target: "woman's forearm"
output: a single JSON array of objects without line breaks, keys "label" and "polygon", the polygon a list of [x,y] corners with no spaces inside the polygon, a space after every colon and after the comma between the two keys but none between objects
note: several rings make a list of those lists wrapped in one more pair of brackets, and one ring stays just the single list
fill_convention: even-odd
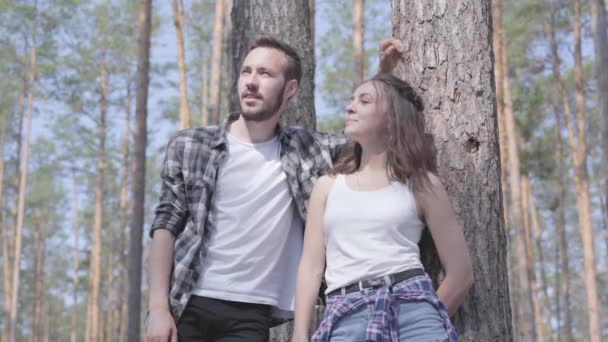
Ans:
[{"label": "woman's forearm", "polygon": [[464,302],[473,283],[473,279],[472,274],[468,274],[468,272],[460,272],[460,274],[446,274],[445,278],[440,285],[437,291],[437,295],[446,308],[450,317],[454,315],[458,309]]},{"label": "woman's forearm", "polygon": [[296,292],[295,299],[295,317],[294,324],[293,341],[308,341],[311,324],[323,273],[323,269],[316,269],[303,261],[298,271]]}]

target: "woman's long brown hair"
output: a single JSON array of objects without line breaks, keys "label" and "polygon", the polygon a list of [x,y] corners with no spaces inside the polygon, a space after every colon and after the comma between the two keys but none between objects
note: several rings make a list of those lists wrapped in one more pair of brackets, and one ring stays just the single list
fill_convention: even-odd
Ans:
[{"label": "woman's long brown hair", "polygon": [[[389,180],[409,184],[415,191],[422,191],[429,182],[429,173],[437,174],[437,170],[434,147],[431,134],[425,134],[425,123],[423,114],[424,106],[422,100],[416,93],[410,84],[390,74],[378,74],[364,82],[372,82],[376,88],[378,95],[376,99],[386,101],[387,115],[387,125],[386,129],[388,133],[387,148],[387,175]],[[350,140],[342,150],[338,159],[331,170],[331,174],[351,174],[357,171],[360,167],[362,147],[357,143]]]}]

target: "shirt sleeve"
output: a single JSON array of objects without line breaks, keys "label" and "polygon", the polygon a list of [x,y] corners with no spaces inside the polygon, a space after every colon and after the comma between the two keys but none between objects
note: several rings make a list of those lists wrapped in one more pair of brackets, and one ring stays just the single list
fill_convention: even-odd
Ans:
[{"label": "shirt sleeve", "polygon": [[331,155],[332,162],[336,161],[342,148],[346,142],[346,137],[341,134],[328,133],[318,132],[312,132],[315,139],[321,146],[325,150]]},{"label": "shirt sleeve", "polygon": [[159,203],[155,210],[155,217],[150,230],[150,237],[152,237],[156,229],[165,229],[171,231],[176,236],[180,234],[184,229],[189,214],[187,207],[184,179],[182,171],[184,150],[185,146],[183,139],[178,136],[174,136],[168,143],[163,164],[161,171],[161,186]]}]

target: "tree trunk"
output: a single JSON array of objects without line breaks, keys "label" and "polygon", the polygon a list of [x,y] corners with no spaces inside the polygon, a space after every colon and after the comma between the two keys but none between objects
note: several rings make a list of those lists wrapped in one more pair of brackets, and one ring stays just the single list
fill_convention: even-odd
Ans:
[{"label": "tree trunk", "polygon": [[208,62],[204,59],[202,69],[202,76],[201,80],[202,84],[201,105],[201,125],[206,126],[210,124],[209,109],[208,105],[209,101],[209,84],[210,82]]},{"label": "tree trunk", "polygon": [[181,128],[187,128],[191,127],[191,117],[188,100],[187,91],[187,85],[186,68],[184,43],[183,22],[183,5],[182,0],[172,0],[172,8],[175,28],[176,30],[177,50],[178,54],[179,83],[180,97],[180,124]]},{"label": "tree trunk", "polygon": [[[591,24],[593,33],[595,58],[594,66],[598,84],[598,98],[600,113],[604,123],[603,138],[603,152],[604,160],[608,160],[608,71],[608,34],[607,30],[608,24],[607,11],[602,0],[591,0],[592,23]],[[605,175],[608,169],[604,169],[604,186],[605,198],[600,201],[607,206],[602,205],[603,216],[602,217],[604,221],[608,221],[608,176]],[[608,243],[608,225],[604,223],[606,240]]]},{"label": "tree trunk", "polygon": [[100,103],[101,107],[98,125],[98,148],[96,166],[95,196],[93,220],[93,229],[92,246],[89,271],[89,280],[88,293],[89,297],[88,306],[89,318],[87,321],[88,341],[100,341],[101,330],[104,326],[99,324],[102,319],[100,311],[101,272],[102,260],[102,233],[104,201],[104,183],[105,164],[106,122],[108,95],[108,86],[106,64],[106,52],[102,51],[101,55],[100,70]]},{"label": "tree trunk", "polygon": [[23,151],[21,159],[22,164],[20,176],[19,187],[16,228],[14,237],[15,239],[12,270],[12,282],[11,287],[12,293],[10,297],[11,302],[8,320],[9,329],[8,338],[8,342],[14,342],[16,339],[16,322],[18,315],[18,309],[17,307],[19,294],[21,250],[22,244],[22,234],[25,211],[25,201],[27,182],[29,159],[29,142],[31,133],[31,129],[33,106],[33,98],[35,89],[36,77],[36,66],[37,50],[36,41],[37,19],[37,0],[34,4],[36,15],[32,37],[32,47],[30,53],[30,63],[29,86],[27,105],[25,136],[23,142]]},{"label": "tree trunk", "polygon": [[[242,61],[249,51],[249,46],[259,34],[270,34],[293,46],[298,52],[302,60],[302,68],[303,72],[298,95],[290,101],[287,111],[283,114],[282,121],[284,125],[297,125],[308,128],[315,128],[314,95],[314,67],[313,42],[311,37],[309,0],[299,0],[280,2],[269,0],[234,0],[231,15],[233,23],[240,23],[233,26],[231,38],[232,56],[232,89],[236,89],[237,82]],[[270,341],[287,341],[291,335],[292,323],[287,324],[271,330]],[[230,102],[230,111],[236,111],[239,107],[238,97],[233,90]]]},{"label": "tree trunk", "polygon": [[134,165],[131,188],[133,207],[130,229],[130,244],[128,260],[129,279],[128,318],[128,341],[140,341],[142,255],[142,240],[144,219],[145,189],[145,166],[146,158],[145,151],[147,143],[147,106],[149,78],[151,20],[152,0],[139,0],[138,31],[138,63],[136,79],[137,88],[136,93],[136,107],[134,137]]},{"label": "tree trunk", "polygon": [[[268,0],[234,0],[231,16],[233,23],[239,23],[239,25],[234,25],[231,38],[232,50],[232,89],[235,90],[242,61],[249,51],[249,45],[254,42],[255,37],[261,34],[271,34],[293,46],[298,52],[302,60],[302,77],[298,94],[291,100],[287,110],[283,115],[282,122],[287,125],[296,125],[309,128],[314,128],[316,123],[314,107],[314,67],[313,42],[310,35],[309,0],[299,0],[280,2]],[[238,97],[235,91],[231,91],[230,106],[230,111],[238,111],[239,105]]]},{"label": "tree trunk", "polygon": [[[589,195],[589,180],[587,168],[586,124],[585,113],[585,94],[583,80],[583,73],[581,43],[581,23],[580,4],[579,0],[571,0],[574,14],[574,53],[575,65],[574,69],[576,109],[576,126],[577,132],[575,133],[571,117],[568,112],[565,113],[571,154],[573,160],[576,195],[581,239],[583,246],[584,268],[584,277],[586,292],[588,328],[589,340],[593,342],[599,342],[601,338],[599,315],[599,302],[597,292],[597,281],[593,231],[591,217],[591,207]],[[565,102],[567,97],[563,97]]]},{"label": "tree trunk", "polygon": [[224,22],[225,8],[224,10],[225,0],[216,0],[215,7],[213,39],[211,74],[210,93],[208,111],[212,118],[212,124],[218,124],[221,119],[220,107],[221,83],[223,40]]},{"label": "tree trunk", "polygon": [[[503,224],[496,119],[496,104],[493,84],[491,8],[489,2],[477,2],[463,0],[431,3],[419,0],[393,0],[393,35],[404,42],[405,60],[399,74],[416,88],[426,103],[427,128],[434,134],[441,175],[452,199],[452,203],[465,229],[465,234],[473,260],[475,284],[467,299],[455,317],[454,321],[463,341],[512,341],[511,320],[506,254],[506,239]],[[430,274],[438,274],[437,270],[429,269]]]},{"label": "tree trunk", "polygon": [[[565,175],[563,163],[564,157],[564,152],[561,135],[561,118],[556,103],[554,110],[556,149],[556,167],[555,172],[558,201],[555,213],[559,244],[560,264],[558,275],[560,280],[559,288],[560,296],[563,300],[563,310],[564,332],[566,341],[570,342],[574,341],[573,335],[572,316],[570,308],[570,299],[569,290],[570,286],[569,269],[569,242],[566,235],[565,224],[565,206],[566,190],[564,184],[564,177]],[[558,48],[554,28],[554,10],[552,2],[546,12],[544,24],[545,33],[549,39],[550,50],[552,65],[552,75],[557,88],[555,98],[562,99],[563,109],[564,113],[570,116],[570,110],[568,101],[564,99],[565,91],[562,85],[560,70],[560,62],[558,54]]]},{"label": "tree trunk", "polygon": [[536,333],[536,341],[540,342],[544,342],[542,315],[543,308],[539,296],[538,286],[535,269],[534,256],[531,238],[530,219],[530,188],[528,175],[524,174],[521,178],[522,210],[525,245],[525,253],[528,277],[530,283],[530,287],[534,313],[534,321]]},{"label": "tree trunk", "polygon": [[506,68],[504,58],[503,48],[505,45],[503,41],[504,37],[503,29],[502,10],[502,0],[493,0],[492,5],[493,35],[494,63],[494,69],[497,107],[497,114],[498,134],[500,151],[501,173],[501,187],[503,195],[503,213],[507,237],[509,234],[509,220],[508,201],[506,199],[508,189],[507,176],[507,138],[505,129],[504,106],[504,80],[503,73]]},{"label": "tree trunk", "polygon": [[[4,306],[5,316],[3,316],[8,318],[10,298],[10,268],[11,262],[9,256],[8,249],[10,236],[9,231],[9,224],[7,221],[5,213],[6,209],[5,207],[6,199],[4,195],[4,170],[5,166],[4,159],[4,146],[7,133],[7,127],[13,116],[9,114],[8,118],[3,116],[0,132],[0,239],[2,239],[3,281]],[[8,329],[5,327],[2,338],[3,341],[8,341]]]},{"label": "tree trunk", "polygon": [[119,299],[119,309],[115,311],[115,320],[118,325],[117,329],[118,333],[118,341],[122,342],[126,341],[127,328],[126,324],[127,320],[128,282],[128,276],[125,263],[126,258],[127,226],[128,211],[127,202],[127,197],[130,159],[129,154],[129,146],[131,107],[132,98],[130,81],[127,82],[127,93],[125,103],[125,127],[123,136],[122,157],[122,165],[120,191],[119,220],[119,246],[118,277],[117,282],[118,286],[117,295]]},{"label": "tree trunk", "polygon": [[315,54],[315,48],[314,50],[315,42],[315,27],[316,17],[315,19],[316,11],[316,0],[309,0],[308,5],[309,3],[309,8],[310,28],[310,32],[312,44],[312,51],[313,57]]},{"label": "tree trunk", "polygon": [[364,34],[364,0],[353,0],[353,34],[352,38],[353,46],[354,79],[353,89],[363,82],[365,77],[364,66],[364,48],[363,44]]},{"label": "tree trunk", "polygon": [[45,253],[46,231],[46,224],[41,217],[37,217],[36,220],[37,221],[34,234],[34,238],[36,247],[35,252],[35,278],[34,301],[33,315],[32,319],[31,342],[43,340],[43,327],[42,314],[43,304],[46,300],[43,294],[44,282],[44,265]]},{"label": "tree trunk", "polygon": [[510,77],[508,74],[506,54],[505,46],[503,46],[503,58],[504,62],[503,79],[505,129],[507,137],[508,151],[508,162],[510,166],[510,175],[511,183],[510,192],[511,206],[511,218],[515,231],[515,250],[516,268],[515,272],[519,285],[513,292],[516,299],[518,316],[516,329],[518,341],[529,341],[534,340],[535,334],[533,322],[535,322],[526,254],[526,243],[523,219],[521,185],[520,164],[519,153],[517,145],[517,139],[515,119],[513,111],[510,82]]},{"label": "tree trunk", "polygon": [[73,172],[73,220],[72,224],[74,237],[74,245],[73,276],[72,280],[73,286],[72,303],[72,311],[70,335],[70,342],[78,342],[78,298],[79,276],[78,277],[79,269],[79,241],[80,219],[80,215],[78,193],[76,186],[76,176]]},{"label": "tree trunk", "polygon": [[533,238],[536,247],[538,259],[538,263],[541,279],[541,283],[540,288],[542,292],[542,300],[541,304],[543,309],[542,313],[545,318],[543,325],[543,331],[547,333],[546,336],[551,340],[555,340],[553,334],[552,325],[553,319],[551,311],[551,306],[548,291],[547,278],[545,270],[545,266],[544,253],[542,243],[541,230],[538,215],[538,210],[534,194],[529,186],[528,188],[529,204]]},{"label": "tree trunk", "polygon": [[107,298],[107,308],[104,321],[105,325],[105,328],[102,341],[112,342],[116,340],[115,328],[114,313],[118,311],[116,307],[116,303],[115,296],[116,298],[115,283],[114,259],[115,243],[115,234],[110,230],[110,235],[107,248],[108,252],[107,261]]}]

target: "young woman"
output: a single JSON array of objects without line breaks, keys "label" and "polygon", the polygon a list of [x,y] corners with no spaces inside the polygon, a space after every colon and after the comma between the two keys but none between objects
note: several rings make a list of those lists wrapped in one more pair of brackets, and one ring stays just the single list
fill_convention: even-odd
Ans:
[{"label": "young woman", "polygon": [[[331,174],[318,180],[310,197],[303,253],[298,272],[293,341],[308,341],[310,326],[319,288],[324,274],[327,285],[325,317],[312,337],[312,341],[456,341],[458,337],[449,319],[462,303],[473,282],[472,267],[462,228],[458,222],[447,194],[438,177],[432,145],[425,134],[422,101],[408,83],[389,74],[379,74],[357,87],[345,113],[345,133],[351,142],[343,151]],[[445,272],[445,277],[436,293],[420,261],[418,243],[425,225],[429,228]]]}]

